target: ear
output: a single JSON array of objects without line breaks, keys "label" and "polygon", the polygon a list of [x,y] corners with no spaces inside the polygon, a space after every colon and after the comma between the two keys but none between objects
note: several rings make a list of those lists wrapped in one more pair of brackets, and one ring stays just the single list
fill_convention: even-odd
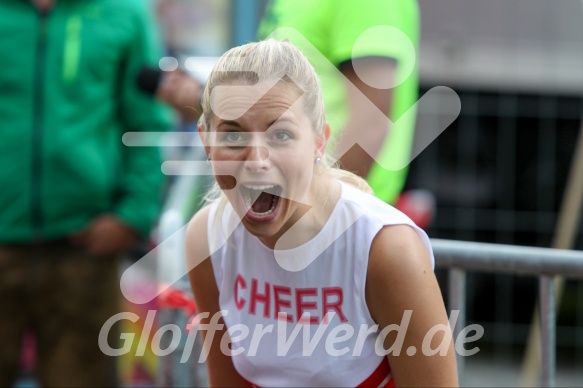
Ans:
[{"label": "ear", "polygon": [[204,146],[205,152],[208,158],[210,159],[210,152],[211,148],[208,143],[208,132],[204,130],[203,126],[200,123],[198,126],[198,132],[202,142]]},{"label": "ear", "polygon": [[316,149],[315,156],[318,157],[322,157],[325,153],[329,138],[330,138],[331,131],[330,126],[328,122],[326,122],[325,125],[324,130],[322,135],[318,136],[316,143]]}]

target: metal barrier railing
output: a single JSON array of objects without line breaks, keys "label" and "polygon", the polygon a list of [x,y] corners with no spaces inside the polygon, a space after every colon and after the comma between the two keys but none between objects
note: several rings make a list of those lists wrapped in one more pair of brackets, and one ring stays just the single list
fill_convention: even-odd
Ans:
[{"label": "metal barrier railing", "polygon": [[[570,278],[583,278],[583,252],[557,249],[529,247],[432,239],[432,244],[437,266],[449,269],[449,293],[450,309],[459,311],[458,321],[454,329],[454,339],[465,325],[465,312],[466,271],[477,271],[535,276],[539,278],[540,320],[541,326],[541,386],[550,387],[555,386],[556,348],[556,317],[554,276],[560,276]],[[463,356],[458,356],[458,370],[460,382],[463,376],[464,364]]]}]

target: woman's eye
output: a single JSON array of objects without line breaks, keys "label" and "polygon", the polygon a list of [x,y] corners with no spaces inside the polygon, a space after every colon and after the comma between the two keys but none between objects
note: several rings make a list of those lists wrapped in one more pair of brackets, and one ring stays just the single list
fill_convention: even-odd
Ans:
[{"label": "woman's eye", "polygon": [[291,139],[292,139],[292,135],[287,131],[276,131],[272,136],[273,139],[279,141],[285,141]]},{"label": "woman's eye", "polygon": [[236,145],[243,144],[245,141],[245,137],[239,132],[225,132],[221,137],[221,141],[225,143],[227,143],[227,145]]}]

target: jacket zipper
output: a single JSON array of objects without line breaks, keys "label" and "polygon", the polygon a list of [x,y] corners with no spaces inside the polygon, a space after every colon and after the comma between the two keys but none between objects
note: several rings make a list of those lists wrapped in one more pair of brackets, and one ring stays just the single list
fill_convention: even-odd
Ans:
[{"label": "jacket zipper", "polygon": [[77,75],[79,63],[81,47],[81,39],[82,19],[77,15],[70,17],[67,21],[65,29],[66,29],[66,34],[63,57],[63,80],[67,83],[72,83],[75,79]]},{"label": "jacket zipper", "polygon": [[47,9],[40,12],[37,40],[34,94],[33,123],[32,154],[32,175],[31,208],[31,218],[33,235],[33,239],[38,240],[42,239],[43,232],[42,205],[41,201],[42,197],[41,193],[42,185],[40,181],[42,173],[42,139],[44,123],[44,87],[45,73],[44,69],[45,65],[48,13]]}]

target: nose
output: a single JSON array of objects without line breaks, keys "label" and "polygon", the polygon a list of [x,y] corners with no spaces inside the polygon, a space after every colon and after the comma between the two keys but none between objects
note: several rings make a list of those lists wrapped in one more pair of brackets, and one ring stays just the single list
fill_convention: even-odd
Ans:
[{"label": "nose", "polygon": [[269,151],[265,144],[258,138],[260,138],[259,134],[254,134],[252,142],[246,147],[247,151],[245,156],[244,165],[245,169],[251,172],[256,172],[265,170],[269,169],[270,165],[269,155]]}]

